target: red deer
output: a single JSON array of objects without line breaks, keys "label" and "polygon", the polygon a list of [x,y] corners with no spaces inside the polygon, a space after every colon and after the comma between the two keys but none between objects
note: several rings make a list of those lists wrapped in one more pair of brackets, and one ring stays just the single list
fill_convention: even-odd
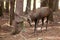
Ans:
[{"label": "red deer", "polygon": [[[42,27],[44,24],[44,18],[48,19],[46,21],[46,29],[47,31],[48,20],[53,21],[53,11],[48,7],[42,7],[40,8],[35,10],[35,12],[31,12],[28,18],[27,19],[27,20],[31,27],[31,25],[30,21],[32,21],[33,22],[34,20],[35,24],[34,32],[35,34],[37,22],[41,19],[42,21]],[[42,28],[41,26],[41,30],[42,32]]]}]

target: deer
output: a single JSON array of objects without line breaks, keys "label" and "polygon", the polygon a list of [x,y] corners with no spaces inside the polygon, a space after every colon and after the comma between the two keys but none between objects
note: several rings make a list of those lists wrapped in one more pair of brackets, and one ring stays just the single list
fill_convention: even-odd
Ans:
[{"label": "deer", "polygon": [[[30,12],[28,15],[27,21],[30,25],[31,26],[32,26],[31,23],[31,21],[35,23],[34,30],[34,34],[36,31],[37,26],[36,26],[40,19],[42,21],[42,25],[43,27],[45,18],[47,19],[46,22],[46,29],[47,31],[48,20],[51,21],[53,21],[53,13],[52,9],[51,9],[48,7],[42,7],[37,9],[33,12]],[[42,27],[41,28],[41,33],[42,31]]]}]

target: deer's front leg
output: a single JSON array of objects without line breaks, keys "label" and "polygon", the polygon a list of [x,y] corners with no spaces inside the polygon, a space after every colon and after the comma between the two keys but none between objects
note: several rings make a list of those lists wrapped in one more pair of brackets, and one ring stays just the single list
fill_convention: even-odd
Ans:
[{"label": "deer's front leg", "polygon": [[37,20],[36,18],[35,23],[34,33],[36,33],[36,30]]}]

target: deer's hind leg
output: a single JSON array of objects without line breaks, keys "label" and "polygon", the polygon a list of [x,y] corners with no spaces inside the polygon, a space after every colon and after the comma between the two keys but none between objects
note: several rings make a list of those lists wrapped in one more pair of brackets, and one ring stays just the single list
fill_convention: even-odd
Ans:
[{"label": "deer's hind leg", "polygon": [[42,33],[42,27],[44,24],[44,18],[42,18],[42,22],[41,31]]},{"label": "deer's hind leg", "polygon": [[46,32],[47,30],[48,22],[48,18],[47,16],[46,25]]}]

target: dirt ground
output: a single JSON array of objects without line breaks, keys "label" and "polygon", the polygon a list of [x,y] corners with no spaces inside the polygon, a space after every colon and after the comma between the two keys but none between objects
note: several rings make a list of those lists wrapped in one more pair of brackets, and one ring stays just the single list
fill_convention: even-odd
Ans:
[{"label": "dirt ground", "polygon": [[[8,27],[7,25],[7,27],[5,26],[1,28],[0,29],[0,40],[60,40],[60,15],[59,14],[60,12],[59,11],[55,13],[54,14],[54,23],[52,24],[48,24],[48,27],[47,32],[45,26],[43,28],[41,33],[41,31],[40,27],[41,27],[40,23],[38,26],[37,24],[37,29],[35,34],[34,31],[34,26],[30,27],[28,23],[26,23],[25,32],[21,31],[20,33],[15,35],[11,35],[10,33],[13,28],[12,27]],[[0,25],[2,25],[8,22],[8,20],[2,20],[2,18],[0,21]],[[57,13],[57,14],[56,15],[56,13]]]}]

